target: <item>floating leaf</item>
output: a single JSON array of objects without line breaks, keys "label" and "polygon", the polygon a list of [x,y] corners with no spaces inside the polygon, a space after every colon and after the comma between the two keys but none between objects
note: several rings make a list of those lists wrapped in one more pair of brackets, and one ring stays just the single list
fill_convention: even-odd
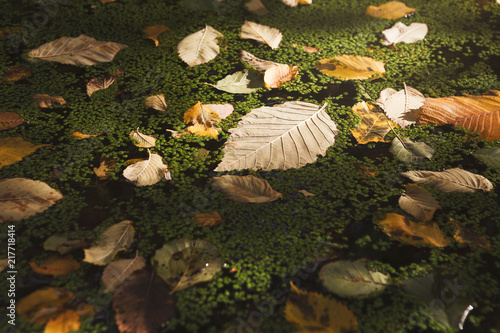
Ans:
[{"label": "floating leaf", "polygon": [[391,129],[391,126],[395,127],[396,125],[388,120],[385,114],[379,111],[380,110],[373,105],[365,102],[360,102],[353,106],[352,110],[357,116],[361,117],[361,124],[355,129],[351,131],[359,144],[365,144],[371,142],[387,142],[384,138]]},{"label": "floating leaf", "polygon": [[224,176],[212,178],[212,186],[227,195],[231,200],[244,203],[265,203],[274,201],[282,197],[281,193],[274,190],[272,188],[266,180],[258,178],[252,175],[242,176],[224,175]]},{"label": "floating leaf", "polygon": [[412,14],[415,10],[415,8],[407,7],[404,3],[397,1],[391,1],[377,6],[370,6],[367,8],[366,15],[387,19],[398,19],[406,16]]},{"label": "floating leaf", "polygon": [[38,324],[39,325],[44,325],[49,320],[57,316],[64,308],[65,303],[74,298],[74,294],[70,291],[59,288],[51,287],[35,291],[25,297],[18,302],[16,310],[19,315],[29,322]]},{"label": "floating leaf", "polygon": [[166,244],[156,252],[152,259],[152,263],[158,266],[157,274],[176,291],[182,290],[198,283],[209,281],[221,270],[224,260],[216,246],[209,242],[204,240],[193,240],[185,238],[176,240]]},{"label": "floating leaf", "polygon": [[265,106],[255,109],[240,119],[238,127],[229,130],[230,136],[223,150],[225,156],[214,171],[224,171],[248,169],[255,170],[262,170],[299,168],[309,163],[315,162],[319,155],[324,156],[328,148],[334,144],[337,127],[326,112],[326,102],[322,107],[309,103],[297,101],[292,101],[271,107]]},{"label": "floating leaf", "polygon": [[390,151],[392,153],[400,160],[406,162],[418,162],[423,160],[426,158],[431,159],[435,151],[435,150],[426,144],[422,142],[414,142],[407,138],[398,136],[393,139]]},{"label": "floating leaf", "polygon": [[436,125],[450,124],[464,127],[472,131],[480,133],[481,137],[488,140],[495,140],[500,138],[500,92],[493,90],[482,96],[466,95],[458,97],[457,96],[438,98],[430,98],[426,99],[419,116],[418,124],[438,124]]},{"label": "floating leaf", "polygon": [[419,245],[435,247],[445,247],[449,245],[449,240],[442,231],[441,231],[436,223],[416,223],[411,221],[408,217],[394,213],[386,213],[385,218],[382,220],[377,221],[377,223],[384,232],[390,236],[395,238],[401,242],[413,245]]},{"label": "floating leaf", "polygon": [[269,14],[270,12],[263,4],[261,1],[262,0],[251,0],[246,3],[245,4],[245,8],[249,11],[256,14],[261,16],[264,15]]},{"label": "floating leaf", "polygon": [[114,261],[107,265],[103,272],[102,276],[102,280],[106,288],[104,294],[115,290],[119,286],[134,272],[141,269],[145,266],[146,262],[143,256],[137,256],[132,259],[125,259]]},{"label": "floating leaf", "polygon": [[195,33],[191,34],[186,37],[179,43],[177,48],[180,58],[191,67],[208,62],[216,57],[220,51],[217,42],[217,38],[224,37],[221,33],[210,26],[206,25],[205,28]]},{"label": "floating leaf", "polygon": [[377,103],[385,112],[389,119],[403,128],[416,123],[418,116],[419,108],[423,105],[425,98],[419,91],[411,87],[404,85],[404,89],[397,92],[393,88],[388,88],[382,91],[379,98],[377,99]]},{"label": "floating leaf", "polygon": [[0,111],[0,131],[12,128],[17,126],[25,122],[25,120],[18,114],[14,112],[10,112]]},{"label": "floating leaf", "polygon": [[149,269],[141,269],[131,274],[114,294],[112,301],[116,322],[121,333],[147,333],[156,332],[161,326],[175,315],[175,298],[169,294],[170,290],[166,284],[153,272]]},{"label": "floating leaf", "polygon": [[283,3],[291,7],[295,7],[299,4],[304,5],[310,5],[312,4],[312,0],[282,0]]},{"label": "floating leaf", "polygon": [[306,197],[316,196],[315,194],[311,193],[306,190],[298,190],[298,192],[302,194]]},{"label": "floating leaf", "polygon": [[330,299],[318,293],[299,290],[291,281],[291,291],[287,299],[285,309],[285,316],[286,320],[296,327],[299,333],[307,333],[311,332],[326,333],[330,333],[353,332],[357,330],[357,320],[354,314],[343,304],[333,299]]},{"label": "floating leaf", "polygon": [[241,29],[241,37],[244,39],[251,39],[269,45],[273,49],[277,48],[281,42],[282,36],[281,32],[277,29],[267,26],[258,24],[254,22],[248,21],[245,20],[244,24]]},{"label": "floating leaf", "polygon": [[409,43],[413,43],[424,39],[428,31],[428,26],[424,23],[413,23],[408,26],[401,22],[397,22],[394,26],[389,29],[387,29],[382,32],[384,39],[381,44],[388,45],[395,44],[401,42]]},{"label": "floating leaf", "polygon": [[157,139],[152,136],[147,135],[143,134],[138,129],[136,130],[131,131],[130,136],[134,141],[135,139],[134,145],[138,147],[147,148],[151,148],[156,146],[156,140]]},{"label": "floating leaf", "polygon": [[224,222],[225,220],[220,215],[217,211],[210,211],[212,212],[207,212],[198,214],[193,217],[193,221],[203,226],[210,227],[215,226]]},{"label": "floating leaf", "polygon": [[262,59],[261,59],[246,51],[242,50],[240,52],[240,60],[246,63],[254,68],[258,71],[265,71],[276,66],[277,66],[284,65],[279,63],[278,63]]},{"label": "floating leaf", "polygon": [[85,134],[79,131],[75,131],[70,134],[74,136],[79,140],[86,139],[88,138],[95,137],[96,137],[100,135],[101,134]]},{"label": "floating leaf", "polygon": [[74,259],[70,257],[63,257],[54,255],[47,258],[43,263],[39,264],[32,262],[29,263],[30,267],[37,273],[43,275],[64,275],[68,273],[80,269],[80,263]]},{"label": "floating leaf", "polygon": [[157,183],[163,178],[167,180],[171,179],[168,169],[167,165],[164,164],[161,156],[156,154],[151,154],[148,149],[149,159],[147,160],[140,161],[128,166],[123,172],[123,176],[127,179],[133,182],[137,186],[146,186],[153,185]]},{"label": "floating leaf", "polygon": [[144,38],[147,38],[153,40],[155,44],[155,46],[159,46],[159,42],[157,38],[158,36],[164,32],[172,30],[166,26],[162,25],[156,25],[154,26],[149,26],[143,29],[142,31]]},{"label": "floating leaf", "polygon": [[28,68],[23,66],[19,66],[17,65],[15,66],[9,67],[2,75],[3,79],[4,79],[9,82],[14,82],[20,80],[25,77],[28,77],[32,75],[32,71]]},{"label": "floating leaf", "polygon": [[100,90],[107,89],[112,84],[116,81],[116,76],[112,75],[107,75],[104,79],[94,78],[89,81],[86,86],[87,95],[90,97],[95,92]]},{"label": "floating leaf", "polygon": [[82,34],[78,38],[63,37],[48,43],[44,44],[38,48],[29,52],[27,57],[57,62],[65,64],[78,65],[87,65],[89,66],[104,62],[110,62],[119,51],[129,46],[112,42],[98,41],[94,38],[86,36]]},{"label": "floating leaf", "polygon": [[97,243],[90,248],[85,250],[85,257],[83,261],[91,263],[95,265],[105,265],[111,262],[114,257],[119,251],[124,250],[132,244],[134,236],[134,229],[132,226],[132,221],[124,220],[106,229],[99,237]]},{"label": "floating leaf", "polygon": [[216,112],[215,112],[208,107],[204,105],[200,102],[199,102],[191,108],[185,112],[184,117],[184,122],[187,124],[191,123],[194,125],[188,127],[187,130],[188,132],[202,136],[210,136],[216,138],[218,137],[218,132],[219,128],[215,127],[214,124],[216,122],[220,122],[220,119]]},{"label": "floating leaf", "polygon": [[43,244],[43,248],[48,251],[53,251],[58,252],[63,255],[71,252],[78,249],[85,247],[87,243],[85,239],[69,239],[67,234],[59,233],[49,237]]},{"label": "floating leaf", "polygon": [[381,75],[385,73],[384,62],[367,57],[348,55],[344,55],[340,56],[337,56],[333,58],[328,58],[320,60],[318,67],[321,72],[327,75],[339,77],[342,80],[362,80],[371,78],[375,75]]},{"label": "floating leaf", "polygon": [[49,320],[45,326],[44,333],[67,333],[74,332],[79,330],[81,325],[80,319],[80,315],[74,310],[68,309],[54,317]]},{"label": "floating leaf", "polygon": [[399,206],[406,212],[410,214],[414,217],[421,222],[430,222],[436,210],[441,208],[438,201],[433,197],[431,193],[426,190],[415,184],[410,184],[405,186],[405,193],[399,197]]},{"label": "floating leaf", "polygon": [[220,119],[223,119],[229,116],[234,110],[234,108],[232,104],[228,103],[224,104],[204,104],[205,107],[210,109],[218,115]]},{"label": "floating leaf", "polygon": [[280,66],[274,66],[266,70],[264,75],[264,79],[265,87],[269,89],[273,88],[277,88],[284,83],[293,80],[297,77],[298,70],[298,66],[278,65]]},{"label": "floating leaf", "polygon": [[61,193],[40,181],[36,181],[24,178],[8,178],[0,180],[0,223],[18,221],[29,217],[44,211],[54,204],[64,196]]},{"label": "floating leaf", "polygon": [[167,107],[167,105],[165,99],[164,94],[160,94],[156,95],[150,96],[149,97],[145,99],[145,102],[146,106],[151,107],[157,110],[162,111],[166,111]]},{"label": "floating leaf", "polygon": [[425,171],[411,171],[400,173],[418,183],[436,188],[438,190],[445,193],[452,192],[473,192],[477,190],[490,191],[493,189],[493,185],[486,177],[476,174],[467,171],[459,168],[453,168],[441,172]]},{"label": "floating leaf", "polygon": [[367,268],[366,260],[360,259],[355,261],[340,260],[326,264],[322,268],[319,274],[319,279],[324,287],[335,294],[341,297],[364,297],[383,290],[389,285],[389,276],[376,271],[372,271]]},{"label": "floating leaf", "polygon": [[215,85],[209,84],[212,86],[220,90],[231,93],[238,94],[246,94],[254,92],[264,87],[264,83],[261,76],[257,72],[245,70],[238,72],[234,73],[227,76],[223,79],[218,81]]},{"label": "floating leaf", "polygon": [[492,148],[484,148],[477,151],[472,154],[484,162],[489,166],[495,168],[500,169],[500,149],[499,147],[496,147]]},{"label": "floating leaf", "polygon": [[51,96],[47,94],[36,94],[32,96],[34,97],[33,98],[39,107],[44,108],[46,108],[56,104],[61,105],[62,105],[66,104],[66,102],[62,96]]}]

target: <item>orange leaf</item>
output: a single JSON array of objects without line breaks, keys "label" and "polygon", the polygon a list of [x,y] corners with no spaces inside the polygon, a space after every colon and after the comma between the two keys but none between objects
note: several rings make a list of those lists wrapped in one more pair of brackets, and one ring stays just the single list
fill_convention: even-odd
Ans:
[{"label": "orange leaf", "polygon": [[78,140],[86,139],[91,137],[95,137],[101,134],[95,134],[91,135],[89,134],[85,134],[79,131],[76,131],[71,133],[71,135],[75,136]]},{"label": "orange leaf", "polygon": [[381,75],[385,73],[385,66],[384,62],[375,60],[374,58],[350,55],[343,55],[341,56],[337,56],[333,58],[328,58],[320,60],[318,68],[321,72],[327,75],[339,77],[342,80],[362,80],[371,78],[375,75]]},{"label": "orange leaf", "polygon": [[199,102],[191,108],[185,112],[184,117],[184,122],[187,124],[192,123],[194,126],[188,126],[186,130],[190,133],[196,134],[202,136],[208,136],[216,138],[218,137],[218,130],[220,130],[212,125],[216,122],[220,122],[220,118],[217,113],[213,111],[209,108],[205,106],[200,102]]},{"label": "orange leaf", "polygon": [[296,79],[298,71],[298,66],[291,66],[279,64],[281,65],[273,66],[265,71],[264,78],[265,86],[269,89],[278,87],[284,83],[291,80]]},{"label": "orange leaf", "polygon": [[9,68],[2,76],[6,81],[12,82],[17,81],[21,79],[26,76],[27,77],[31,76],[32,73],[31,70],[25,67],[16,65]]},{"label": "orange leaf", "polygon": [[144,38],[148,38],[154,41],[155,45],[159,47],[159,42],[157,38],[159,35],[166,31],[170,31],[171,29],[163,25],[156,25],[154,26],[149,26],[143,29],[142,31],[144,35]]},{"label": "orange leaf", "polygon": [[391,1],[377,6],[370,6],[367,8],[366,15],[382,18],[389,19],[398,19],[406,16],[412,14],[416,9],[408,7],[403,3],[398,1]]},{"label": "orange leaf", "polygon": [[212,212],[201,213],[196,215],[192,218],[195,222],[200,224],[203,226],[207,226],[209,227],[217,225],[222,223],[225,221],[220,215],[217,211],[210,211]]},{"label": "orange leaf", "polygon": [[22,299],[17,305],[17,313],[28,321],[35,324],[44,325],[49,320],[57,315],[68,301],[74,298],[74,294],[72,292],[59,288],[50,287],[45,289],[35,291]]},{"label": "orange leaf", "polygon": [[81,325],[80,321],[80,317],[76,311],[72,310],[66,310],[58,315],[57,317],[50,319],[47,323],[45,327],[44,333],[68,333],[72,331],[78,331]]},{"label": "orange leaf", "polygon": [[80,263],[74,259],[70,257],[62,257],[55,255],[48,258],[42,263],[38,264],[31,262],[29,264],[34,271],[39,274],[44,275],[64,275],[72,271],[78,270],[80,267]]}]

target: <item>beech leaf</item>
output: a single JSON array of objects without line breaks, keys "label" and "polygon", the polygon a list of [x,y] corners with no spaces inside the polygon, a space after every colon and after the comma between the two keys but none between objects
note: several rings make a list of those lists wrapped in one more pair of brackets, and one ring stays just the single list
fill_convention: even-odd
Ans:
[{"label": "beech leaf", "polygon": [[245,8],[249,11],[256,14],[261,16],[264,15],[269,14],[270,12],[263,4],[261,1],[262,0],[251,0],[245,3]]},{"label": "beech leaf", "polygon": [[39,107],[44,108],[46,108],[56,104],[61,105],[62,105],[66,104],[66,102],[62,96],[51,96],[47,94],[36,94],[32,96],[34,97],[33,98]]},{"label": "beech leaf", "polygon": [[156,95],[150,96],[149,97],[145,99],[145,102],[146,106],[151,107],[157,110],[162,111],[166,111],[167,107],[167,105],[165,99],[164,94],[160,94]]},{"label": "beech leaf", "polygon": [[219,90],[231,93],[238,94],[248,94],[256,91],[264,87],[264,83],[262,77],[259,73],[254,71],[244,70],[231,74],[227,76],[223,79],[218,81],[215,85],[209,84]]},{"label": "beech leaf", "polygon": [[26,122],[18,113],[12,112],[0,111],[0,131],[12,128],[17,126],[25,122]]},{"label": "beech leaf", "polygon": [[168,27],[163,25],[156,25],[154,26],[149,26],[143,29],[142,31],[144,38],[147,38],[153,40],[155,44],[155,46],[159,46],[158,36],[164,32],[172,30]]},{"label": "beech leaf", "polygon": [[428,31],[428,26],[424,23],[413,23],[408,26],[401,22],[397,22],[394,26],[389,29],[384,30],[382,33],[384,37],[382,44],[386,45],[390,45],[395,44],[401,42],[409,43],[413,43],[424,39]]},{"label": "beech leaf", "polygon": [[156,143],[156,139],[152,136],[146,135],[138,131],[140,130],[139,129],[131,131],[130,136],[134,141],[135,139],[134,145],[138,147],[146,148],[150,148],[155,147]]},{"label": "beech leaf", "polygon": [[415,10],[415,8],[407,7],[404,3],[397,1],[389,1],[389,2],[382,4],[379,6],[370,6],[367,8],[366,15],[387,19],[398,19],[406,16],[412,14]]},{"label": "beech leaf", "polygon": [[259,58],[248,52],[244,50],[240,50],[240,60],[246,63],[254,68],[258,71],[265,71],[276,66],[279,66],[284,64],[282,64],[262,59]]},{"label": "beech leaf", "polygon": [[218,115],[220,119],[224,119],[230,115],[234,110],[234,108],[232,104],[228,103],[224,104],[204,104],[205,107],[210,109]]},{"label": "beech leaf", "polygon": [[95,78],[91,79],[87,84],[86,88],[87,94],[90,98],[94,92],[101,90],[106,89],[112,84],[116,81],[116,76],[112,75],[109,75],[103,79]]},{"label": "beech leaf", "polygon": [[393,139],[390,151],[392,153],[400,160],[406,162],[418,162],[423,160],[426,158],[431,159],[435,151],[435,150],[426,144],[422,142],[414,142],[407,138],[398,136]]},{"label": "beech leaf", "polygon": [[224,37],[221,33],[210,26],[206,25],[205,28],[186,37],[179,43],[177,48],[180,58],[191,67],[208,62],[216,57],[220,51],[217,42],[217,38]]},{"label": "beech leaf", "polygon": [[419,108],[423,105],[425,98],[419,91],[411,87],[404,85],[404,89],[397,92],[393,88],[388,88],[382,91],[377,101],[377,103],[385,112],[389,119],[403,128],[416,123],[418,116]]},{"label": "beech leaf", "polygon": [[47,144],[36,145],[25,140],[21,137],[4,137],[0,139],[0,169],[7,165],[11,165],[20,161],[25,157],[32,154],[39,148],[51,145]]},{"label": "beech leaf", "polygon": [[167,180],[171,179],[170,173],[167,166],[163,163],[163,159],[160,155],[156,154],[151,154],[148,149],[149,158],[146,160],[140,161],[128,166],[123,172],[123,176],[127,179],[133,182],[137,186],[146,186],[153,185],[157,183],[163,178]]},{"label": "beech leaf", "polygon": [[333,58],[326,58],[319,61],[318,69],[324,74],[337,77],[342,80],[362,80],[371,78],[375,75],[382,75],[385,71],[385,63],[368,57],[349,55],[343,55],[341,56],[337,56]]},{"label": "beech leaf", "polygon": [[415,184],[410,184],[405,187],[405,193],[401,195],[398,202],[400,207],[406,212],[414,217],[421,222],[430,222],[436,210],[441,208],[438,201],[432,196],[432,194],[423,188]]},{"label": "beech leaf", "polygon": [[80,263],[74,259],[70,257],[62,257],[57,255],[53,255],[49,257],[43,262],[39,264],[32,262],[29,263],[30,267],[37,273],[41,275],[64,275],[70,272],[78,270],[80,267]]},{"label": "beech leaf", "polygon": [[225,175],[224,176],[212,178],[212,186],[229,197],[231,200],[243,203],[264,203],[274,201],[282,197],[281,193],[274,190],[272,188],[266,180],[258,178],[252,175],[243,176]]},{"label": "beech leaf", "polygon": [[141,269],[145,266],[146,262],[143,256],[137,256],[132,259],[123,259],[111,262],[106,267],[103,272],[102,276],[102,280],[106,288],[103,292],[106,293],[113,291],[119,286],[134,272]]},{"label": "beech leaf", "polygon": [[500,169],[500,147],[495,147],[491,148],[484,148],[477,151],[472,154],[484,162],[489,166],[495,168]]},{"label": "beech leaf", "polygon": [[396,127],[396,124],[390,122],[384,113],[380,112],[378,108],[371,104],[364,102],[360,102],[352,107],[352,111],[358,116],[361,117],[361,124],[356,128],[350,130],[359,144],[365,144],[371,142],[386,142],[385,137],[388,132],[391,131],[391,126]]},{"label": "beech leaf", "polygon": [[279,45],[281,41],[282,37],[281,33],[278,29],[272,28],[268,26],[258,24],[254,22],[248,21],[245,20],[244,24],[241,29],[241,37],[244,39],[250,39],[255,40],[259,42],[264,43],[271,47],[272,49],[276,49]]},{"label": "beech leaf", "polygon": [[280,66],[274,66],[266,70],[264,75],[264,79],[265,87],[269,89],[273,88],[277,88],[284,83],[293,80],[297,77],[298,70],[298,66],[278,65]]}]

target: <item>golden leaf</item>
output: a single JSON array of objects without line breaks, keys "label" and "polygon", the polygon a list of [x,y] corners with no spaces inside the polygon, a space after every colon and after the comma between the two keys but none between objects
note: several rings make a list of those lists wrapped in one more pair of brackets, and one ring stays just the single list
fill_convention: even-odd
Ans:
[{"label": "golden leaf", "polygon": [[387,19],[398,19],[406,16],[412,14],[415,10],[415,8],[407,7],[404,3],[397,1],[391,1],[377,6],[370,6],[367,8],[366,15]]},{"label": "golden leaf", "polygon": [[164,32],[172,30],[168,27],[163,25],[156,25],[154,26],[149,26],[143,29],[142,31],[144,35],[144,38],[148,38],[154,41],[155,45],[155,46],[159,46],[159,42],[157,38],[158,36]]},{"label": "golden leaf", "polygon": [[35,323],[39,325],[44,325],[47,321],[56,316],[63,308],[65,303],[74,298],[74,294],[70,291],[59,288],[50,287],[42,290],[37,290],[20,300],[17,306],[17,313],[26,320],[32,323]]},{"label": "golden leaf", "polygon": [[343,55],[332,58],[327,58],[320,60],[318,68],[321,72],[327,75],[339,77],[342,80],[362,80],[370,78],[375,75],[381,75],[385,73],[384,62],[376,60],[372,58],[352,55]]},{"label": "golden leaf", "polygon": [[39,264],[32,262],[29,263],[30,267],[37,273],[43,275],[64,275],[72,271],[78,270],[80,267],[80,263],[74,259],[70,257],[62,257],[57,255],[53,255],[46,259],[43,263]]},{"label": "golden leaf", "polygon": [[75,131],[70,134],[74,136],[79,140],[86,139],[91,137],[95,137],[101,134],[85,134],[79,131]]},{"label": "golden leaf", "polygon": [[33,98],[39,107],[44,108],[49,107],[55,104],[63,105],[67,103],[66,102],[62,96],[51,96],[47,94],[34,94]]},{"label": "golden leaf", "polygon": [[11,165],[20,161],[25,157],[35,152],[39,148],[51,145],[47,144],[36,145],[24,140],[22,137],[5,137],[0,139],[0,169],[7,165]]},{"label": "golden leaf", "polygon": [[265,86],[269,89],[273,88],[277,88],[284,83],[291,80],[296,79],[298,71],[298,66],[293,66],[283,65],[279,64],[281,65],[271,67],[265,71],[264,78]]},{"label": "golden leaf", "polygon": [[45,327],[44,333],[68,333],[74,331],[78,331],[81,325],[80,321],[80,317],[78,313],[74,310],[65,310],[65,311],[50,319],[47,323]]},{"label": "golden leaf", "polygon": [[396,127],[398,126],[390,121],[384,113],[380,112],[378,108],[371,104],[364,102],[360,102],[352,107],[353,112],[361,118],[361,124],[355,129],[351,131],[359,144],[365,144],[371,142],[388,142],[388,140],[384,140],[385,135],[391,130],[391,126]]},{"label": "golden leaf", "polygon": [[217,113],[213,111],[209,108],[205,106],[200,102],[199,102],[191,108],[185,112],[184,117],[184,122],[187,124],[192,123],[194,126],[189,126],[186,130],[191,133],[196,134],[202,136],[208,136],[216,138],[218,137],[218,130],[220,130],[212,125],[216,122],[220,122],[220,118]]},{"label": "golden leaf", "polygon": [[0,111],[0,131],[15,127],[25,122],[25,120],[18,114],[14,112],[12,112]]},{"label": "golden leaf", "polygon": [[198,214],[196,215],[192,218],[195,222],[200,224],[203,226],[211,227],[222,223],[225,221],[220,215],[217,211],[210,211],[212,212],[207,212]]}]

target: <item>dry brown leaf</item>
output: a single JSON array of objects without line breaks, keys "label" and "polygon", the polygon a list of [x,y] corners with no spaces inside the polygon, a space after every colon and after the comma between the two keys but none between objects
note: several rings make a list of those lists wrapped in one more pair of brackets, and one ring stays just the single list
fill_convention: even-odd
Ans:
[{"label": "dry brown leaf", "polygon": [[20,300],[17,304],[17,313],[26,320],[32,323],[35,323],[39,325],[43,325],[52,318],[58,315],[63,309],[65,304],[70,300],[74,298],[74,294],[70,291],[59,288],[51,287],[35,291]]},{"label": "dry brown leaf", "polygon": [[66,103],[66,102],[62,96],[51,96],[47,94],[34,94],[33,98],[39,107],[44,108],[49,107],[56,104],[61,105],[67,104]]},{"label": "dry brown leaf", "polygon": [[376,60],[372,58],[352,55],[343,55],[332,58],[328,58],[320,60],[318,68],[321,72],[327,75],[339,77],[342,80],[362,80],[372,78],[376,75],[378,76],[385,73],[385,66],[384,62]]},{"label": "dry brown leaf", "polygon": [[69,333],[73,331],[78,331],[81,325],[80,321],[80,317],[78,313],[74,310],[69,309],[55,316],[48,321],[44,329],[44,333]]},{"label": "dry brown leaf", "polygon": [[361,124],[355,129],[350,129],[359,144],[365,144],[371,142],[389,142],[383,138],[391,129],[391,127],[397,127],[397,125],[391,122],[384,113],[380,112],[378,108],[371,104],[364,102],[360,102],[353,106],[352,109],[355,114],[361,118]]},{"label": "dry brown leaf", "polygon": [[94,168],[93,170],[97,177],[102,180],[110,178],[111,176],[108,171],[115,169],[116,167],[116,160],[112,158],[106,158],[102,159],[101,157],[101,161],[100,164],[98,168]]},{"label": "dry brown leaf", "polygon": [[116,76],[112,75],[107,75],[104,79],[94,78],[90,80],[87,84],[86,88],[87,94],[90,98],[92,96],[91,95],[97,91],[101,90],[106,89],[112,84],[116,81]]},{"label": "dry brown leaf", "polygon": [[298,70],[298,66],[278,65],[280,66],[274,66],[266,70],[264,76],[265,87],[269,89],[273,88],[277,88],[284,83],[293,80],[297,77]]},{"label": "dry brown leaf", "polygon": [[42,147],[49,146],[51,145],[47,144],[36,145],[24,140],[22,137],[5,137],[0,139],[0,169],[7,165],[11,165],[20,161],[25,157],[32,154],[38,149]]},{"label": "dry brown leaf", "polygon": [[101,134],[85,134],[79,131],[75,131],[71,133],[71,135],[76,137],[79,140],[86,139],[92,137],[96,137],[100,135]]},{"label": "dry brown leaf", "polygon": [[311,193],[306,190],[298,190],[298,192],[302,194],[306,197],[316,196],[315,194]]},{"label": "dry brown leaf", "polygon": [[192,218],[195,222],[200,224],[203,226],[210,227],[215,226],[224,222],[226,220],[225,219],[221,217],[219,213],[216,211],[210,211],[212,212],[207,212],[198,214],[196,215]]},{"label": "dry brown leaf", "polygon": [[227,195],[231,200],[243,203],[264,203],[277,200],[282,197],[281,193],[274,190],[272,188],[266,180],[258,178],[252,175],[242,176],[224,175],[224,176],[212,178],[212,186],[221,192]]},{"label": "dry brown leaf", "polygon": [[167,107],[164,94],[160,94],[156,95],[150,96],[149,97],[145,99],[145,102],[146,106],[151,107],[157,110],[162,111],[166,111]]},{"label": "dry brown leaf", "polygon": [[218,137],[218,132],[219,128],[215,127],[213,123],[220,122],[220,118],[216,112],[205,106],[200,102],[199,102],[184,113],[184,121],[187,125],[190,123],[194,125],[188,127],[187,130],[188,132],[202,136],[210,136],[216,138]]},{"label": "dry brown leaf", "polygon": [[26,122],[18,113],[12,112],[0,111],[0,131],[15,127],[25,122]]},{"label": "dry brown leaf", "polygon": [[0,259],[0,272],[2,272],[9,264],[9,259],[5,258],[6,259]]},{"label": "dry brown leaf", "polygon": [[15,65],[16,66],[9,67],[7,70],[2,76],[6,81],[13,82],[20,80],[25,77],[28,77],[32,75],[32,71],[29,69],[23,66]]},{"label": "dry brown leaf", "polygon": [[281,41],[282,37],[281,33],[278,29],[272,28],[268,26],[258,24],[254,22],[249,21],[245,21],[241,29],[241,37],[244,39],[251,39],[269,45],[272,49],[276,49],[279,45]]},{"label": "dry brown leaf", "polygon": [[269,14],[270,12],[263,4],[261,1],[262,0],[251,0],[246,3],[245,4],[245,8],[249,11],[256,14],[261,16],[264,15]]},{"label": "dry brown leaf", "polygon": [[146,135],[140,132],[139,133],[139,128],[136,130],[131,131],[130,136],[134,141],[135,139],[134,145],[138,147],[146,148],[150,148],[155,147],[156,143],[156,139],[152,136]]},{"label": "dry brown leaf", "polygon": [[163,25],[156,25],[154,26],[149,26],[145,28],[142,30],[144,38],[148,38],[154,41],[155,45],[155,46],[159,46],[159,42],[157,38],[158,36],[164,32],[172,30],[168,27]]},{"label": "dry brown leaf", "polygon": [[436,210],[441,208],[438,201],[433,197],[431,193],[426,190],[415,184],[410,184],[405,187],[405,192],[399,199],[399,204],[402,209],[413,216],[421,222],[427,222],[431,220]]},{"label": "dry brown leaf", "polygon": [[397,1],[391,1],[377,6],[370,6],[367,8],[366,15],[387,19],[398,19],[414,13],[415,8],[407,7],[404,3]]},{"label": "dry brown leaf", "polygon": [[67,256],[63,257],[56,255],[52,255],[46,259],[43,263],[39,264],[32,262],[29,263],[30,267],[37,273],[43,275],[64,275],[68,273],[80,269],[80,263],[74,259]]},{"label": "dry brown leaf", "polygon": [[134,272],[141,269],[145,266],[146,262],[143,256],[137,256],[132,259],[125,259],[114,261],[107,265],[103,272],[102,276],[102,280],[106,288],[104,292],[106,293],[110,292],[114,290],[119,286]]},{"label": "dry brown leaf", "polygon": [[240,50],[240,60],[246,63],[254,68],[258,71],[265,71],[276,66],[285,65],[278,63],[262,59],[259,58],[248,52],[244,50]]}]

